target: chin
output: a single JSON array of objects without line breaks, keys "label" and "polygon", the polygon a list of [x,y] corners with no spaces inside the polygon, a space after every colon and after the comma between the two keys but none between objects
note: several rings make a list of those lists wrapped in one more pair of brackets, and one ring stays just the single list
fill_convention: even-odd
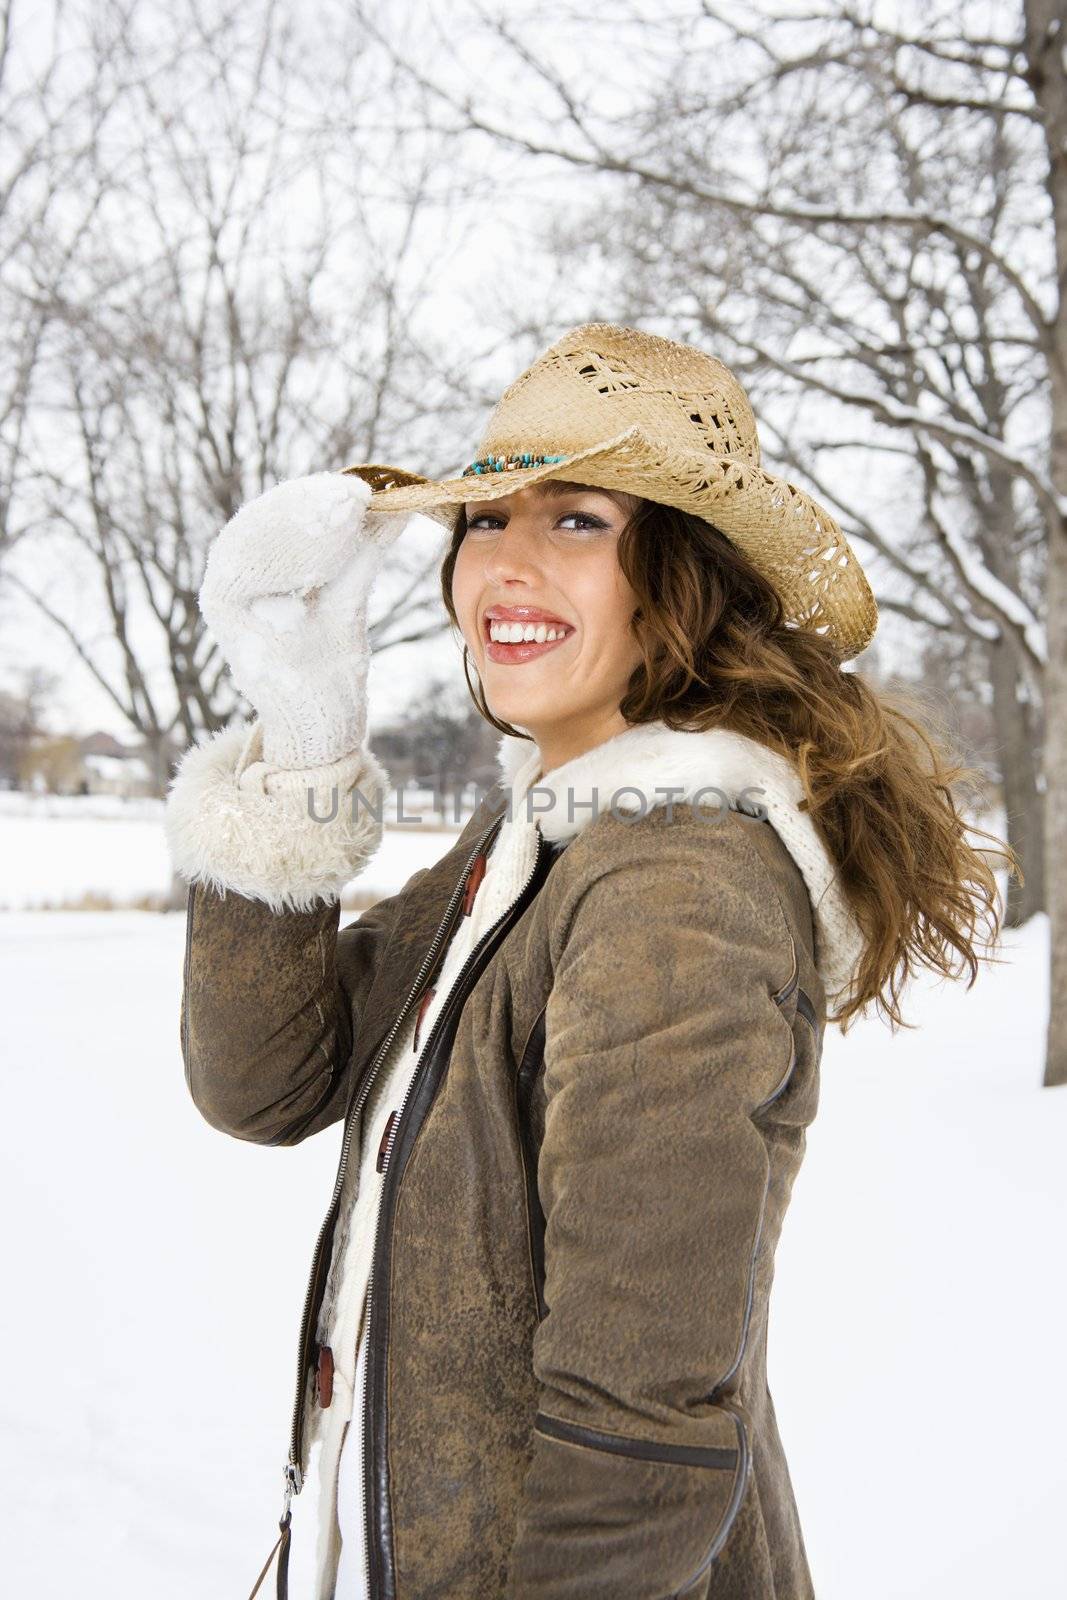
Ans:
[{"label": "chin", "polygon": [[498,719],[511,725],[527,729],[534,723],[539,723],[538,708],[529,704],[501,702],[489,698],[487,702],[492,712]]},{"label": "chin", "polygon": [[534,724],[556,721],[560,714],[558,705],[547,714],[541,697],[513,695],[493,696],[486,691],[487,704],[496,717],[512,725],[528,729]]},{"label": "chin", "polygon": [[[493,714],[501,720],[526,729],[536,726],[549,726],[568,719],[578,707],[571,707],[570,700],[574,687],[566,673],[528,672],[524,668],[483,662],[480,674],[486,701]],[[525,675],[526,682],[519,681]]]}]

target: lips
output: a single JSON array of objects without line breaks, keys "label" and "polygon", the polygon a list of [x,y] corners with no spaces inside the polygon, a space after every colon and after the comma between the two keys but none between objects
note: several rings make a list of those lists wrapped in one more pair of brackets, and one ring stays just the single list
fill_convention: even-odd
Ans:
[{"label": "lips", "polygon": [[[566,644],[575,632],[573,626],[554,614],[532,606],[495,606],[488,607],[483,616],[482,625],[486,656],[490,662],[505,665],[518,665],[535,659]],[[492,622],[539,626],[543,625],[564,630],[563,636],[541,642],[531,639],[508,643],[491,639],[489,631]]]},{"label": "lips", "polygon": [[512,622],[553,625],[569,629],[573,626],[556,615],[537,607],[521,605],[510,606],[494,605],[487,608],[483,615],[483,624],[487,624],[489,620]]}]

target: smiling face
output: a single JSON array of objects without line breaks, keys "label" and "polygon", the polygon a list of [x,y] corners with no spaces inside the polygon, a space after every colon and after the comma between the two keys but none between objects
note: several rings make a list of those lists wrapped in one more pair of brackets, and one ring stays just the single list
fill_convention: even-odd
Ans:
[{"label": "smiling face", "polygon": [[617,561],[617,539],[639,501],[636,496],[545,480],[506,496],[466,502],[467,531],[459,547],[452,577],[452,598],[460,626],[491,711],[498,719],[529,730],[541,750],[543,774],[627,727],[618,708],[632,672],[644,659],[629,625],[638,602]]}]

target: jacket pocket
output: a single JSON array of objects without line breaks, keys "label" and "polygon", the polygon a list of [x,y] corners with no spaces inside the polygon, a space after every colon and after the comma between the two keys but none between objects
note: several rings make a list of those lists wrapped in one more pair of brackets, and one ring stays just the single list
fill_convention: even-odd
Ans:
[{"label": "jacket pocket", "polygon": [[664,1600],[695,1600],[706,1593],[710,1574],[734,1526],[751,1477],[747,1431],[739,1413],[725,1404],[738,1447],[671,1445],[610,1433],[539,1411],[534,1419],[535,1450],[526,1489],[536,1505],[544,1497],[553,1509],[527,1526],[516,1574],[516,1592],[525,1593],[524,1583],[544,1594],[574,1594],[569,1532],[574,1522],[600,1520],[607,1536],[586,1588],[591,1600],[610,1600],[626,1591],[627,1580],[642,1593],[662,1594]]},{"label": "jacket pocket", "polygon": [[647,1461],[664,1462],[736,1472],[739,1450],[719,1447],[705,1448],[679,1445],[675,1446],[602,1432],[539,1412],[535,1417],[534,1426],[539,1433],[567,1442]]}]

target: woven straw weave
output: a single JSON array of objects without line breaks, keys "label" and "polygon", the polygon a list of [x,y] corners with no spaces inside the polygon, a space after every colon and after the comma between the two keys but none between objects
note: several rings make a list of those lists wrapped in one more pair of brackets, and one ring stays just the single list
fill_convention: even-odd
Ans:
[{"label": "woven straw weave", "polygon": [[449,526],[458,502],[494,499],[546,478],[572,479],[597,488],[625,491],[690,512],[716,526],[764,573],[782,597],[788,623],[830,635],[846,660],[868,645],[877,625],[877,604],[862,568],[835,519],[803,490],[763,469],[755,417],[741,384],[723,363],[701,350],[643,331],[608,323],[588,323],[566,332],[504,391],[483,434],[475,459],[533,453],[563,460],[432,480],[393,466],[363,463],[343,469],[365,478],[375,492],[371,504],[382,511],[420,511]]}]

